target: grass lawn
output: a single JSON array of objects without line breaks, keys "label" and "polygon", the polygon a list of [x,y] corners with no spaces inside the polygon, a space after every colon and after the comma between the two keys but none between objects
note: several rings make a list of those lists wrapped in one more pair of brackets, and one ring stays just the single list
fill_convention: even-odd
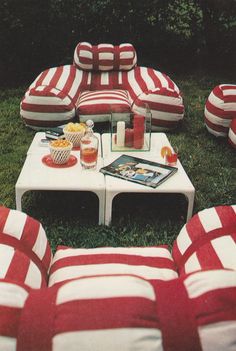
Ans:
[{"label": "grass lawn", "polygon": [[[108,227],[97,225],[98,215],[98,202],[96,196],[92,193],[60,192],[29,192],[23,196],[23,211],[41,221],[45,229],[53,249],[59,244],[81,247],[147,245],[166,243],[171,245],[185,222],[187,205],[184,197],[179,195],[128,195],[122,194],[114,201],[112,226]],[[216,138],[207,132],[203,118],[205,101],[213,87],[221,83],[231,83],[223,77],[211,77],[198,74],[172,77],[183,93],[186,110],[184,120],[178,129],[167,133],[172,144],[178,146],[181,161],[196,190],[194,213],[206,208],[218,205],[228,205],[236,203],[236,154],[234,149],[228,144],[226,139]],[[0,91],[0,159],[0,204],[15,209],[15,185],[26,155],[27,150],[35,132],[25,127],[19,115],[19,104],[26,87]]]}]

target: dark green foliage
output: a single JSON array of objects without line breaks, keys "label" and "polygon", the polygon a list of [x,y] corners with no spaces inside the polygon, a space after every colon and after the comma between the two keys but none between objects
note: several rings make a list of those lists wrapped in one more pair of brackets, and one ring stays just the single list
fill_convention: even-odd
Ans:
[{"label": "dark green foliage", "polygon": [[154,62],[154,67],[163,71],[195,70],[196,68],[224,70],[228,70],[229,77],[235,67],[236,55],[236,0],[148,0],[144,1],[136,0],[49,0],[20,0],[5,0],[0,2],[0,43],[1,47],[0,64],[0,85],[17,86],[21,83],[28,84],[39,73],[48,67],[68,63],[72,63],[75,46],[80,41],[88,41],[94,44],[105,42],[116,44],[127,42],[133,43],[138,53],[138,65],[148,65]]}]

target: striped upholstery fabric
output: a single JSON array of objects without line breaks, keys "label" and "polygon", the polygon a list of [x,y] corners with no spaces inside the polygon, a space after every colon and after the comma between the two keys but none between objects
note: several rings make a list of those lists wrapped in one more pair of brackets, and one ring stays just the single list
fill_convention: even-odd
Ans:
[{"label": "striped upholstery fabric", "polygon": [[159,280],[169,280],[177,277],[174,263],[167,246],[158,246],[156,247],[136,247],[122,248],[106,247],[90,249],[76,249],[65,247],[58,247],[53,259],[50,271],[49,286],[74,278],[79,278],[84,276],[112,274],[132,274],[140,276],[150,281]]},{"label": "striped upholstery fabric", "polygon": [[236,205],[232,206],[219,206],[206,209],[193,216],[187,224],[183,227],[174,243],[172,255],[178,267],[180,274],[193,272],[198,270],[215,269],[232,269],[236,270]]},{"label": "striped upholstery fabric", "polygon": [[75,116],[75,104],[78,98],[80,92],[78,89],[79,87],[88,89],[89,76],[85,72],[78,70],[73,65],[62,66],[48,69],[40,74],[31,85],[27,91],[21,103],[20,113],[22,118],[26,125],[35,129],[52,127],[64,124],[72,120]]},{"label": "striped upholstery fabric", "polygon": [[80,42],[76,47],[74,53],[74,63],[76,67],[82,70],[89,71],[111,71],[113,70],[118,71],[129,70],[133,68],[137,63],[137,59],[136,52],[132,44],[127,43],[121,44],[118,46],[114,46],[111,44],[99,44],[94,46],[87,42]]},{"label": "striped upholstery fabric", "polygon": [[232,121],[230,125],[228,136],[228,140],[231,145],[235,148],[236,148],[236,116]]},{"label": "striped upholstery fabric", "polygon": [[2,206],[0,208],[0,279],[5,278],[14,281],[24,283],[34,288],[39,288],[47,285],[48,276],[47,273],[52,257],[51,250],[42,225],[36,220],[22,212],[16,210],[12,210]]},{"label": "striped upholstery fabric", "polygon": [[236,117],[236,85],[228,84],[222,84],[215,87],[210,94],[206,102],[205,109],[205,123],[207,128],[210,133],[216,136],[224,137],[228,137],[229,127],[232,119]]},{"label": "striped upholstery fabric", "polygon": [[158,282],[153,285],[149,282],[139,277],[127,275],[111,276],[87,277],[70,281],[52,288],[28,291],[26,287],[0,281],[0,349],[10,351],[47,351],[78,350],[89,351],[93,350],[132,351],[138,350],[163,351],[181,351],[185,350],[202,351],[234,351],[236,343],[236,311],[235,307],[236,285],[236,271],[215,270],[196,273],[166,282]]},{"label": "striped upholstery fabric", "polygon": [[77,110],[77,114],[81,122],[82,122],[88,119],[93,119],[97,122],[101,122],[106,121],[110,118],[111,111],[119,114],[122,120],[122,114],[126,114],[130,113],[131,109],[127,91],[113,89],[115,90],[110,90],[88,91],[82,92],[78,100]]}]

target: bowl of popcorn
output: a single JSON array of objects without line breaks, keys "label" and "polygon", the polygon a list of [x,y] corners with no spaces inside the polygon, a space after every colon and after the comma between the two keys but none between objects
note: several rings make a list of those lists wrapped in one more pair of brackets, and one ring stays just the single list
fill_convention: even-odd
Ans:
[{"label": "bowl of popcorn", "polygon": [[65,138],[71,142],[72,142],[73,146],[74,147],[76,148],[80,146],[80,141],[83,136],[84,136],[86,129],[86,125],[83,123],[74,123],[70,122],[65,126],[63,130]]},{"label": "bowl of popcorn", "polygon": [[64,164],[68,162],[73,145],[72,142],[69,141],[65,139],[59,139],[51,141],[49,145],[50,153],[53,163],[58,164]]}]

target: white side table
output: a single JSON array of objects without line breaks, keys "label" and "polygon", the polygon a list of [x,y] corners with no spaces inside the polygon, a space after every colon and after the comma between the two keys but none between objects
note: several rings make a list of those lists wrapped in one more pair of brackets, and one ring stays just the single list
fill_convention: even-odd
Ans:
[{"label": "white side table", "polygon": [[[121,193],[180,193],[184,195],[188,201],[187,217],[187,221],[191,218],[193,210],[195,191],[195,189],[179,160],[177,162],[178,171],[172,176],[156,188],[155,189],[107,175],[105,177],[106,189],[105,212],[105,225],[110,225],[112,218],[112,206],[114,197]],[[163,145],[170,146],[170,143],[165,133],[152,133],[151,146],[151,150],[143,152],[122,152],[125,154],[129,154],[138,157],[157,162],[163,163],[160,153],[160,151]],[[110,137],[110,133],[106,133],[102,135],[102,143],[104,162],[105,167],[123,153],[111,152]]]},{"label": "white side table", "polygon": [[[51,168],[42,163],[42,157],[49,153],[49,148],[39,144],[40,139],[45,137],[45,133],[36,133],[36,134],[29,148],[26,159],[15,186],[16,204],[16,210],[22,210],[22,197],[25,192],[32,190],[43,190],[66,191],[89,191],[94,193],[97,195],[99,202],[99,224],[103,224],[104,222],[105,187],[104,175],[98,170],[103,166],[103,160],[101,156],[101,141],[100,144],[98,162],[96,170],[83,170],[80,164],[80,155],[79,151],[72,151],[72,154],[76,156],[78,160],[74,166],[66,168]],[[96,134],[100,138],[100,134]]]}]

